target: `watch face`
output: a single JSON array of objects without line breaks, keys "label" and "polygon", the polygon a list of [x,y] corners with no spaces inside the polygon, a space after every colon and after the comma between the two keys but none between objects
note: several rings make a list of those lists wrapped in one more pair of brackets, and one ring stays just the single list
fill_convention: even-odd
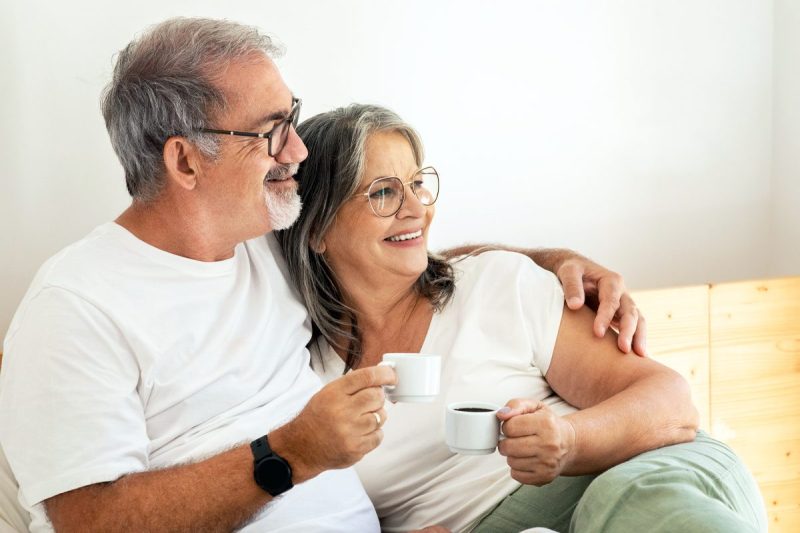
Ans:
[{"label": "watch face", "polygon": [[268,457],[259,461],[255,469],[255,476],[257,484],[273,495],[279,494],[291,487],[291,470],[286,462],[276,457]]}]

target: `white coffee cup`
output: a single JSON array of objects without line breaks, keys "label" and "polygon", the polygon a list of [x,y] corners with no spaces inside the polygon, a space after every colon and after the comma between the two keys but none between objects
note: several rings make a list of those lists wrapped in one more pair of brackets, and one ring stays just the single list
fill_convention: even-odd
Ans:
[{"label": "white coffee cup", "polygon": [[499,407],[488,403],[469,401],[448,404],[446,409],[445,426],[445,436],[447,445],[452,452],[467,455],[480,455],[493,453],[501,436],[500,432],[501,423],[496,414]]},{"label": "white coffee cup", "polygon": [[395,371],[397,378],[397,385],[384,387],[388,399],[394,402],[432,402],[439,393],[440,388],[441,356],[415,353],[388,353],[383,355],[383,359],[379,366],[391,366]]}]

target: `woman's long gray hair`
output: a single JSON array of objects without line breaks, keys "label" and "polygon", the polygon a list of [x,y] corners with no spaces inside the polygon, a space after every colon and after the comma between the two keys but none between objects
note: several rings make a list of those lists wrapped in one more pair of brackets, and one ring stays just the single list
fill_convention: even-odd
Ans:
[{"label": "woman's long gray hair", "polygon": [[[371,134],[383,131],[393,131],[402,134],[410,143],[417,165],[421,166],[424,158],[423,147],[418,134],[395,113],[381,106],[354,104],[315,116],[298,125],[298,133],[308,148],[309,156],[300,166],[297,176],[303,207],[299,218],[288,230],[275,232],[287,262],[293,284],[304,299],[313,323],[311,343],[322,337],[334,347],[346,352],[346,371],[357,366],[362,356],[362,342],[355,311],[345,303],[342,292],[335,275],[323,255],[314,251],[333,223],[340,207],[358,191],[364,171],[366,142]],[[454,292],[454,276],[452,266],[441,257],[428,253],[428,265],[415,284],[416,293],[428,299],[437,311],[444,306]]]}]

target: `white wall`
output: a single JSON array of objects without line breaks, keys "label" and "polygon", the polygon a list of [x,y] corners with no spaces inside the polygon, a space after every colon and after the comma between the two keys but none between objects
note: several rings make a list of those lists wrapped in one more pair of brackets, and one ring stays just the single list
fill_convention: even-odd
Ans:
[{"label": "white wall", "polygon": [[[142,0],[127,3],[0,0],[0,212],[5,220],[0,231],[0,332],[4,331],[39,263],[128,205],[121,170],[111,150],[98,108],[98,95],[108,79],[114,53],[146,26],[176,14],[224,17],[257,25],[278,36],[288,50],[279,64],[293,91],[304,97],[304,116],[358,100],[390,105],[419,129],[428,146],[428,161],[439,168],[445,182],[432,239],[436,248],[466,241],[496,241],[526,245],[557,245],[575,248],[624,273],[631,286],[638,288],[760,277],[769,273],[773,246],[770,186],[773,151],[773,85],[793,76],[785,53],[773,78],[773,2],[745,0],[531,1],[295,1],[239,0],[235,2]],[[775,45],[788,39],[797,49],[797,19],[777,27]],[[788,173],[774,184],[789,203],[800,203]],[[796,115],[774,129],[775,137],[788,139],[800,123]],[[782,269],[800,275],[800,259],[786,256]],[[791,152],[788,140],[775,156]],[[796,13],[786,0],[779,9]]]},{"label": "white wall", "polygon": [[797,275],[800,271],[800,3],[795,0],[775,0],[774,51],[774,136],[772,256],[771,273],[776,276]]}]

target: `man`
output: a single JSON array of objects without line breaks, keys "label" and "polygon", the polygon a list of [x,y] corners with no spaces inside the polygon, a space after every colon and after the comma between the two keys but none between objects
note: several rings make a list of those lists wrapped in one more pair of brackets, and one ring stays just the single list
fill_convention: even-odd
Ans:
[{"label": "man", "polygon": [[[290,226],[300,210],[293,175],[308,152],[294,130],[301,107],[268,55],[274,51],[269,39],[253,29],[224,21],[175,18],[158,25],[122,50],[102,103],[109,135],[124,169],[133,204],[112,223],[104,224],[48,261],[39,272],[19,308],[8,331],[0,387],[0,441],[20,486],[20,499],[32,514],[32,531],[252,530],[297,531],[378,531],[377,517],[350,466],[380,443],[385,416],[382,386],[395,383],[393,372],[385,366],[354,371],[322,389],[311,369],[305,345],[310,335],[306,312],[285,281],[284,266],[269,232]],[[600,309],[596,332],[602,333],[616,314],[621,317],[622,347],[643,352],[644,329],[619,277],[578,256],[555,252],[536,257],[566,280],[566,293],[582,304],[581,276],[599,287]]]}]

